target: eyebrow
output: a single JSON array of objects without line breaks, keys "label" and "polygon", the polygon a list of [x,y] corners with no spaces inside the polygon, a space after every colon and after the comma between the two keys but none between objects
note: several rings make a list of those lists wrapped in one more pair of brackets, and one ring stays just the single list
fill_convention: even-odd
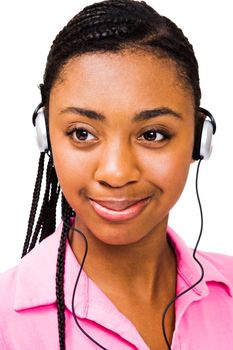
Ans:
[{"label": "eyebrow", "polygon": [[[161,108],[156,108],[148,110],[141,111],[140,113],[136,113],[133,118],[133,122],[138,122],[148,120],[152,118],[167,115],[173,116],[177,118],[182,118],[181,114],[180,114],[173,110],[167,107],[159,107]],[[61,114],[69,113],[82,115],[90,119],[100,121],[106,121],[107,119],[104,115],[98,112],[78,107],[72,107],[69,107],[62,109]]]}]

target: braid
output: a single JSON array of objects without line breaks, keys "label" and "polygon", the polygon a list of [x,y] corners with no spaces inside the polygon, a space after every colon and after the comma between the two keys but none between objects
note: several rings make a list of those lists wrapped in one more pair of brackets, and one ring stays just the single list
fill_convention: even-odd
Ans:
[{"label": "braid", "polygon": [[56,172],[54,167],[52,158],[50,157],[48,162],[46,174],[46,181],[45,190],[40,211],[35,227],[33,235],[32,233],[37,209],[43,176],[44,166],[44,161],[45,153],[41,153],[39,162],[38,173],[36,181],[35,186],[33,197],[32,206],[29,218],[28,230],[25,241],[23,250],[22,257],[32,250],[36,244],[40,233],[39,243],[45,238],[54,232],[56,224],[56,207],[60,191],[60,186],[59,188]]},{"label": "braid", "polygon": [[60,191],[60,186],[58,185],[58,181],[56,173],[54,166],[52,166],[50,177],[50,197],[50,201],[43,207],[47,209],[46,212],[45,210],[43,227],[41,233],[40,242],[55,230],[56,222],[56,208],[59,195]]},{"label": "braid", "polygon": [[[60,350],[65,350],[65,312],[64,289],[64,270],[65,258],[66,240],[68,235],[69,229],[67,225],[63,225],[62,233],[61,234],[60,245],[58,251],[57,261],[56,280],[56,288],[57,306],[58,324],[59,338]],[[69,225],[69,221],[72,214],[72,210],[65,198],[62,194],[62,213],[63,221]]]},{"label": "braid", "polygon": [[[39,163],[38,172],[34,189],[32,206],[29,218],[29,227],[24,246],[23,256],[27,254],[35,245],[40,231],[41,230],[40,242],[54,231],[56,223],[56,208],[60,190],[56,173],[53,163],[52,158],[49,158],[46,174],[46,182],[45,191],[41,208],[32,239],[31,238],[35,219],[43,175],[45,153],[41,153]],[[60,242],[57,259],[56,282],[57,311],[58,319],[58,325],[60,349],[65,350],[65,314],[64,291],[64,270],[65,254],[66,240],[69,230],[65,224],[62,230]],[[69,224],[70,217],[74,216],[74,212],[62,194],[62,216],[64,221]],[[31,239],[31,243],[28,250],[28,246]]]},{"label": "braid", "polygon": [[40,231],[44,222],[44,219],[48,203],[49,199],[50,187],[50,177],[52,170],[52,164],[50,158],[49,160],[46,173],[46,183],[44,195],[43,199],[42,204],[37,222],[35,228],[34,233],[31,244],[29,248],[29,252],[34,247],[37,241],[39,234]]},{"label": "braid", "polygon": [[27,232],[25,241],[23,249],[22,256],[26,255],[30,241],[32,233],[35,218],[39,199],[40,195],[41,184],[42,182],[44,167],[44,163],[45,153],[41,153],[40,156],[39,160],[38,171],[36,179],[35,186],[33,194],[33,198],[29,217]]}]

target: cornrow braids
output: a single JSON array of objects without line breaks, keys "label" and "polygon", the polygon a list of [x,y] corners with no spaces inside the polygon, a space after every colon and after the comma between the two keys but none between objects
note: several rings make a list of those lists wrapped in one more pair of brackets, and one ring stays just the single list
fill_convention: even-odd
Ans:
[{"label": "cornrow braids", "polygon": [[151,7],[143,1],[127,0],[106,0],[86,7],[73,18],[68,23],[59,33],[52,44],[48,57],[44,77],[44,83],[40,85],[43,102],[48,108],[50,92],[54,84],[59,78],[63,68],[70,59],[81,55],[85,53],[98,52],[115,52],[127,49],[138,49],[146,50],[158,55],[170,58],[176,63],[181,78],[187,86],[191,88],[193,93],[196,112],[200,104],[201,93],[199,83],[198,64],[192,46],[179,27],[168,18],[159,14]]},{"label": "cornrow braids", "polygon": [[68,225],[63,225],[58,252],[57,260],[56,277],[56,287],[57,309],[58,322],[59,340],[60,350],[65,350],[65,308],[64,285],[64,264],[65,260],[66,242],[69,230],[69,225],[70,217],[73,216],[73,212],[71,208],[63,195],[62,196],[62,215],[63,221]]}]

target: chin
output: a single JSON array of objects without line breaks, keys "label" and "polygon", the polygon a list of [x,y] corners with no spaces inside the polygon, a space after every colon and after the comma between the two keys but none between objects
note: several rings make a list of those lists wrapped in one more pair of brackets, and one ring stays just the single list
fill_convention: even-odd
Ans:
[{"label": "chin", "polygon": [[121,228],[122,229],[113,230],[111,233],[111,230],[105,230],[105,232],[103,232],[103,230],[101,235],[97,234],[97,236],[94,232],[90,232],[92,236],[94,236],[98,241],[107,245],[116,246],[124,246],[131,245],[135,244],[145,238],[145,237],[140,230],[140,235],[136,235],[138,234],[134,230],[130,230],[131,233],[129,233],[129,230],[125,231]]}]

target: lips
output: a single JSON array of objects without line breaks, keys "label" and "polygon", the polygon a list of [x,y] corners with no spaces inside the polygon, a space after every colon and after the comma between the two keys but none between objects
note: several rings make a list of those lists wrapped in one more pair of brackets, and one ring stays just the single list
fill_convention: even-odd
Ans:
[{"label": "lips", "polygon": [[149,197],[147,197],[142,199],[133,200],[109,201],[94,200],[90,198],[90,199],[104,207],[110,209],[117,211],[121,211],[145,199]]},{"label": "lips", "polygon": [[[89,198],[90,202],[91,205],[96,213],[101,217],[107,220],[116,222],[119,221],[123,221],[135,218],[137,216],[146,208],[150,201],[152,197],[148,197],[140,200],[128,201],[129,200],[119,201],[95,201]],[[106,205],[111,206],[111,208],[106,207]],[[104,205],[99,203],[104,203]],[[120,208],[125,208],[123,209],[118,209]]]}]

